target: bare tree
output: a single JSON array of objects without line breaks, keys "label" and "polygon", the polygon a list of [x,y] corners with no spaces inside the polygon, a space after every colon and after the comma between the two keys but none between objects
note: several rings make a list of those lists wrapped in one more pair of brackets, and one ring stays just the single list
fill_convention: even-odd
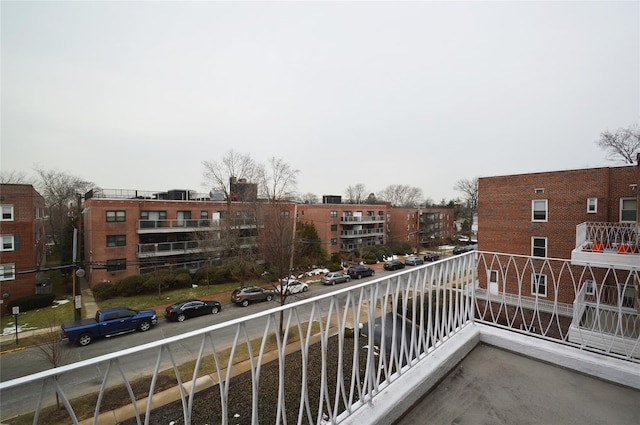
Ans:
[{"label": "bare tree", "polygon": [[471,239],[472,233],[472,227],[474,214],[477,212],[478,200],[478,177],[468,180],[467,179],[463,179],[456,182],[454,189],[463,193],[464,195],[464,203],[461,209],[467,223],[467,234]]},{"label": "bare tree", "polygon": [[[44,332],[39,337],[40,342],[37,346],[38,350],[36,353],[48,363],[53,368],[61,366],[65,364],[69,356],[69,351],[65,349],[64,342],[60,337],[60,324],[55,314],[47,318],[47,325]],[[57,391],[56,394],[56,399],[57,409],[61,408]]]},{"label": "bare tree", "polygon": [[259,177],[260,179],[260,194],[270,202],[285,200],[291,200],[294,196],[294,191],[297,184],[297,176],[300,170],[295,170],[287,163],[283,159],[271,157],[266,167],[260,167]]},{"label": "bare tree", "polygon": [[0,184],[25,184],[36,185],[36,180],[32,178],[26,176],[23,172],[13,171],[2,171],[0,174]]},{"label": "bare tree", "polygon": [[353,186],[348,186],[345,193],[347,199],[347,203],[352,204],[362,204],[367,198],[368,194],[364,184],[360,183]]},{"label": "bare tree", "polygon": [[393,184],[378,193],[378,198],[386,202],[390,202],[392,206],[399,207],[416,207],[422,203],[422,189],[405,185]]},{"label": "bare tree", "polygon": [[224,154],[220,162],[212,160],[202,162],[204,169],[203,176],[205,180],[205,184],[211,187],[215,190],[221,190],[224,194],[226,202],[230,204],[233,199],[231,191],[231,182],[232,178],[239,180],[245,179],[251,182],[255,181],[259,175],[260,171],[260,166],[253,160],[249,154],[242,154],[231,150]]},{"label": "bare tree", "polygon": [[308,204],[318,204],[319,202],[319,197],[311,192],[307,192],[307,193],[302,194],[298,199],[301,203]]},{"label": "bare tree", "polygon": [[628,164],[634,164],[640,151],[640,126],[636,123],[627,128],[620,128],[613,133],[607,130],[601,133],[600,139],[595,143],[601,148],[607,152],[607,158],[613,161],[622,161]]},{"label": "bare tree", "polygon": [[46,170],[42,168],[34,169],[39,177],[36,187],[38,191],[45,199],[46,207],[48,211],[48,235],[52,237],[53,241],[56,245],[60,243],[63,230],[69,220],[69,207],[72,202],[78,202],[78,198],[81,196],[94,185],[93,183],[71,175],[55,170]]}]

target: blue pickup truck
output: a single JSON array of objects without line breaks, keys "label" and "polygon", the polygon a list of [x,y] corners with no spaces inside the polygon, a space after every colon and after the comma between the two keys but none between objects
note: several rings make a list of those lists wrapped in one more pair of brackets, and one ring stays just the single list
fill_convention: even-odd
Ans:
[{"label": "blue pickup truck", "polygon": [[138,330],[144,332],[148,330],[157,323],[157,316],[155,310],[145,309],[137,311],[126,307],[115,307],[113,308],[103,309],[96,312],[95,318],[63,323],[61,326],[63,340],[67,340],[71,343],[75,343],[81,346],[85,346],[89,344],[96,338],[117,335]]}]

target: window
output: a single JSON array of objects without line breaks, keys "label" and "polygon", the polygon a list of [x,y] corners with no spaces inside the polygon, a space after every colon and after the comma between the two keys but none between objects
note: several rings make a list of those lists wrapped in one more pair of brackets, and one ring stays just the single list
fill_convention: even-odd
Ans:
[{"label": "window", "polygon": [[532,256],[537,257],[547,257],[547,238],[543,237],[532,237]]},{"label": "window", "polygon": [[107,238],[107,247],[113,247],[126,246],[126,235],[108,235]]},{"label": "window", "polygon": [[532,221],[538,221],[547,222],[547,200],[532,200]]},{"label": "window", "polygon": [[0,281],[13,280],[15,279],[15,264],[1,264],[0,267]]},{"label": "window", "polygon": [[534,191],[537,194],[543,194],[544,192],[544,188],[535,188]]},{"label": "window", "polygon": [[595,198],[587,198],[587,213],[597,213],[597,198],[593,197]]},{"label": "window", "polygon": [[335,210],[331,210],[330,213],[330,217],[335,218],[337,217],[337,211]]},{"label": "window", "polygon": [[14,219],[14,214],[13,205],[2,205],[1,208],[1,214],[0,221],[13,221]]},{"label": "window", "polygon": [[547,293],[546,288],[546,275],[542,274],[532,274],[531,294],[546,297]]},{"label": "window", "polygon": [[125,222],[126,220],[126,215],[125,211],[106,211],[106,221],[109,222]]},{"label": "window", "polygon": [[140,215],[140,219],[145,220],[166,220],[167,216],[167,215],[166,211],[141,211]]},{"label": "window", "polygon": [[108,272],[110,272],[122,270],[126,270],[126,259],[115,259],[113,260],[107,260],[106,264],[106,268]]},{"label": "window", "polygon": [[16,249],[15,244],[15,239],[13,235],[4,235],[0,237],[1,241],[0,251],[13,251]]},{"label": "window", "polygon": [[595,295],[595,284],[593,280],[589,279],[584,281],[585,290],[585,294],[588,295]]},{"label": "window", "polygon": [[337,238],[332,238],[331,241],[331,245],[337,245],[338,243],[338,242]]},{"label": "window", "polygon": [[331,227],[331,231],[334,232],[338,230],[338,228],[337,224],[332,224]]},{"label": "window", "polygon": [[620,222],[637,222],[637,202],[636,198],[622,198],[620,201]]},{"label": "window", "polygon": [[202,212],[201,210],[200,217],[202,219],[206,219],[204,220],[208,219],[208,211],[204,210]]}]

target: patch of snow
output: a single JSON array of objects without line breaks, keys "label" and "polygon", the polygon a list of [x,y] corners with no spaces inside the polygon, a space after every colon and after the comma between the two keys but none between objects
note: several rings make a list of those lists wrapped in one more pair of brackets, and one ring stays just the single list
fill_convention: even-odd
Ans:
[{"label": "patch of snow", "polygon": [[[0,333],[0,336],[14,335],[16,332],[15,322],[9,322],[6,328],[2,329],[2,333]],[[28,323],[26,324],[18,324],[18,333],[21,333],[25,331],[37,329],[38,328],[33,327],[29,327]]]}]

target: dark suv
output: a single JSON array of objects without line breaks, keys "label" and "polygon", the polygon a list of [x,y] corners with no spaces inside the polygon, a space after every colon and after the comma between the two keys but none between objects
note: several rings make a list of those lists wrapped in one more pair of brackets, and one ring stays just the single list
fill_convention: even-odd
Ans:
[{"label": "dark suv", "polygon": [[372,276],[375,275],[375,271],[371,268],[363,265],[357,265],[355,266],[349,266],[347,274],[353,279],[359,279],[362,277]]},{"label": "dark suv", "polygon": [[244,286],[246,287],[241,287],[234,290],[231,296],[231,301],[244,307],[248,306],[250,302],[261,301],[271,301],[273,298],[273,291],[265,289],[260,287],[254,286]]}]

